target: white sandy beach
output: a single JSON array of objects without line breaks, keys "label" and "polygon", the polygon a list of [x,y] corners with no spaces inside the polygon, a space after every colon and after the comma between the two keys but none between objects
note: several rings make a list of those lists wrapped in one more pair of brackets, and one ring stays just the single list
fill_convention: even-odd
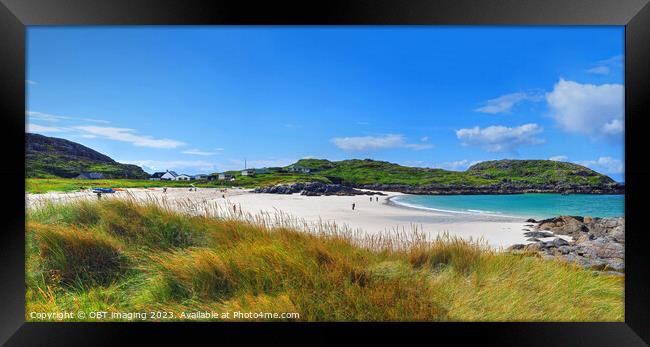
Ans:
[{"label": "white sandy beach", "polygon": [[[341,225],[370,234],[391,233],[398,231],[411,231],[415,228],[431,237],[445,233],[467,239],[482,239],[491,246],[497,248],[504,248],[517,243],[528,243],[523,233],[527,223],[520,219],[436,211],[429,211],[397,206],[389,202],[389,198],[402,193],[384,192],[387,196],[379,196],[379,202],[364,195],[356,196],[302,196],[298,194],[287,195],[277,194],[258,194],[242,189],[229,189],[224,193],[215,188],[199,188],[196,192],[183,188],[168,188],[167,193],[163,193],[162,188],[138,189],[134,188],[112,194],[105,194],[101,199],[132,196],[138,199],[164,199],[170,202],[183,202],[198,205],[208,203],[217,204],[225,209],[230,209],[235,205],[244,212],[254,215],[265,213],[273,215],[280,211],[290,216],[310,223],[321,221]],[[26,194],[28,206],[46,200],[59,202],[80,199],[97,199],[96,195],[90,192]],[[351,210],[354,202],[356,210]]]}]

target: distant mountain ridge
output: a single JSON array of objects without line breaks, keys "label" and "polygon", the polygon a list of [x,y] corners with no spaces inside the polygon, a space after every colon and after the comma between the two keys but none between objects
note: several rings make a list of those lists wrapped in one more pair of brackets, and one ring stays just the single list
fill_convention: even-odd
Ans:
[{"label": "distant mountain ridge", "polygon": [[143,179],[150,177],[143,169],[136,165],[124,164],[115,161],[108,156],[75,142],[64,139],[29,133],[25,133],[25,157],[26,161],[25,176],[31,178],[52,177],[73,178],[83,172],[95,172],[102,173],[105,178],[120,178]]}]

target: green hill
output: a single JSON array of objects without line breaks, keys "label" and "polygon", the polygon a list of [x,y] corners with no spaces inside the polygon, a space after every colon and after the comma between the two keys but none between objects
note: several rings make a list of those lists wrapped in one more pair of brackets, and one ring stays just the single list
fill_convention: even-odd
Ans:
[{"label": "green hill", "polygon": [[323,176],[336,183],[359,185],[370,184],[396,184],[424,186],[429,185],[471,186],[507,184],[518,185],[554,185],[558,184],[569,185],[606,185],[615,183],[611,178],[585,167],[576,164],[546,160],[509,160],[487,161],[472,166],[464,172],[432,168],[407,167],[392,163],[367,159],[363,160],[356,160],[331,161],[320,159],[302,159],[295,164],[312,169],[312,175]]},{"label": "green hill", "polygon": [[53,177],[72,178],[83,172],[95,172],[102,173],[107,178],[121,178],[144,179],[150,176],[138,166],[119,163],[107,156],[80,144],[68,140],[35,134],[26,133],[25,142],[26,147],[25,160],[26,178],[49,178]]}]

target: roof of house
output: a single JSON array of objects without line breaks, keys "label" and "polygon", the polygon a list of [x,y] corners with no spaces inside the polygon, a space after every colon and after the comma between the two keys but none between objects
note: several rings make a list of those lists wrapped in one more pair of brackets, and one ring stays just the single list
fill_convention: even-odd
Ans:
[{"label": "roof of house", "polygon": [[179,176],[175,171],[171,171],[167,170],[167,172],[171,174],[173,176],[175,176],[173,177]]},{"label": "roof of house", "polygon": [[164,172],[156,172],[149,177],[153,178],[160,178],[166,173]]}]

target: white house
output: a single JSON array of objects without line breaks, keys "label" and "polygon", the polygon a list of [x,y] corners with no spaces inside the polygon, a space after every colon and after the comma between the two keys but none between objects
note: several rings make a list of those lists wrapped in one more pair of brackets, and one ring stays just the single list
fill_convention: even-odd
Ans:
[{"label": "white house", "polygon": [[220,180],[233,180],[234,178],[234,176],[230,174],[224,173],[219,173],[218,178]]},{"label": "white house", "polygon": [[295,165],[295,164],[287,167],[287,171],[292,172],[306,173],[310,173],[311,171],[311,169],[300,165]]},{"label": "white house", "polygon": [[150,176],[149,180],[156,181],[162,180],[161,179],[161,177],[166,173],[164,172],[156,172]]},{"label": "white house", "polygon": [[196,174],[193,178],[193,179],[198,180],[206,180],[208,179],[208,175],[206,174]]},{"label": "white house", "polygon": [[180,181],[187,181],[191,180],[191,176],[184,174],[179,174],[181,175],[177,175],[173,180]]},{"label": "white house", "polygon": [[[167,170],[167,171],[158,177],[158,180],[176,180],[176,178],[178,175],[176,172]],[[154,176],[158,176],[156,175],[160,173],[155,173]]]},{"label": "white house", "polygon": [[241,173],[242,176],[253,176],[255,174],[255,170],[253,169],[244,169],[246,170],[242,170]]}]

